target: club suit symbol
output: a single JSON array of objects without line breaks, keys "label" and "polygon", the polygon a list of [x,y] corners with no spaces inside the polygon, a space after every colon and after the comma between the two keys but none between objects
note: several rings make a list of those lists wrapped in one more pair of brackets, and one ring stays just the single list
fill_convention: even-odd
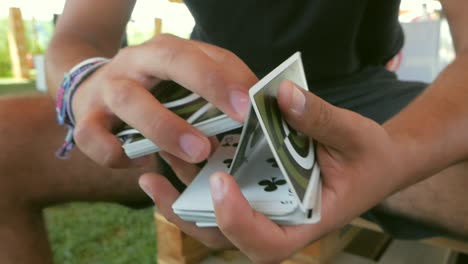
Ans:
[{"label": "club suit symbol", "polygon": [[226,165],[227,168],[231,168],[230,167],[232,163],[233,159],[226,159],[222,162]]},{"label": "club suit symbol", "polygon": [[278,166],[277,162],[274,158],[270,158],[265,161],[270,164],[272,167],[277,168],[278,168]]},{"label": "club suit symbol", "polygon": [[236,147],[238,146],[238,142],[234,142],[234,139],[232,137],[228,137],[224,140],[226,141],[221,145],[224,147]]},{"label": "club suit symbol", "polygon": [[261,180],[258,184],[262,186],[266,186],[264,188],[265,191],[270,192],[274,191],[278,189],[278,186],[286,184],[286,181],[282,179],[278,180],[277,181],[276,177],[272,177],[271,180]]}]

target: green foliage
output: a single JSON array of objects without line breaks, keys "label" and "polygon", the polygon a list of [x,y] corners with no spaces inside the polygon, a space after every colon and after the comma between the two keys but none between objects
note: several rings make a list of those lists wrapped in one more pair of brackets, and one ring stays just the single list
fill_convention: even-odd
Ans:
[{"label": "green foliage", "polygon": [[8,40],[7,36],[8,32],[8,28],[7,19],[0,19],[0,36],[5,36],[0,38],[0,77],[10,77],[12,73],[11,70],[10,54],[9,53]]},{"label": "green foliage", "polygon": [[[44,53],[47,46],[52,36],[53,32],[53,27],[52,22],[44,21],[24,20],[25,34],[26,41],[27,47],[27,53],[31,55]],[[0,77],[12,77],[10,54],[9,49],[8,38],[7,38],[9,29],[8,24],[8,18],[2,18],[0,21],[0,36],[2,36],[0,39]]]},{"label": "green foliage", "polygon": [[152,264],[156,263],[156,250],[155,229],[153,217],[153,209],[132,210],[118,205],[103,203],[92,204],[80,203],[75,203],[67,205],[46,209],[46,221],[50,239],[54,253],[54,263],[74,264],[83,263],[133,263]]}]

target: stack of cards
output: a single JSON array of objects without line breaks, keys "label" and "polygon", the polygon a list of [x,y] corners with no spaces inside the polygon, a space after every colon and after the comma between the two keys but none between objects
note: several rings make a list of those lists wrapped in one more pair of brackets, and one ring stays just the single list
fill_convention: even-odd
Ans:
[{"label": "stack of cards", "polygon": [[300,134],[293,130],[282,117],[277,101],[277,94],[280,83],[285,80],[290,80],[307,90],[307,84],[300,55],[296,53],[266,76],[250,89],[249,93],[251,98],[252,106],[241,135],[228,135],[224,137],[219,146],[193,181],[173,204],[173,211],[186,221],[193,221],[199,226],[216,226],[216,222],[213,205],[209,189],[209,178],[215,171],[225,171],[231,174],[236,180],[243,194],[253,208],[262,213],[278,224],[293,225],[298,224],[315,223],[320,220],[321,192],[320,170],[315,159],[315,150],[313,142],[306,136]]},{"label": "stack of cards", "polygon": [[[154,96],[167,108],[191,124],[207,136],[212,136],[241,127],[242,124],[230,118],[198,95],[186,89],[174,82],[170,81],[162,81],[154,90]],[[125,153],[131,158],[137,158],[160,150],[158,146],[148,139],[145,138],[139,131],[126,125],[117,135],[122,142]]]}]

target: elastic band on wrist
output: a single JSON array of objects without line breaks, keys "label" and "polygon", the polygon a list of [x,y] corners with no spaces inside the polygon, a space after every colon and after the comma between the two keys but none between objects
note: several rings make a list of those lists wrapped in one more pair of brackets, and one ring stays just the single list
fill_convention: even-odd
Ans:
[{"label": "elastic band on wrist", "polygon": [[110,61],[109,59],[100,57],[86,59],[75,66],[67,73],[66,73],[57,93],[56,108],[57,120],[60,125],[66,125],[68,129],[64,144],[59,149],[56,153],[56,156],[61,159],[65,159],[69,157],[69,152],[73,149],[74,145],[73,133],[75,125],[75,121],[72,109],[72,99],[77,89],[82,82],[100,67]]}]

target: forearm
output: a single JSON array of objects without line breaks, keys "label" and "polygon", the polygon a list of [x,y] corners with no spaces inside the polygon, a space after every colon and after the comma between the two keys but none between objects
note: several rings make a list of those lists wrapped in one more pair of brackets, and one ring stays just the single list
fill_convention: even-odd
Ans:
[{"label": "forearm", "polygon": [[72,67],[87,58],[99,56],[102,57],[112,57],[118,51],[125,28],[127,22],[133,9],[134,1],[121,1],[103,0],[98,2],[89,0],[68,0],[63,13],[59,19],[54,35],[47,50],[46,59],[46,66],[48,86],[50,95],[55,98],[56,92],[59,85],[63,78],[65,72],[69,71]]},{"label": "forearm", "polygon": [[451,165],[468,158],[468,75],[466,71],[468,67],[468,52],[460,52],[454,62],[446,68],[426,91],[400,113],[383,125],[397,145],[398,154],[401,158],[401,166],[406,174],[401,176],[407,178],[402,182],[409,184],[416,182],[437,172]]},{"label": "forearm", "polygon": [[71,36],[55,36],[51,42],[46,55],[46,65],[48,89],[49,95],[55,98],[57,90],[64,76],[64,73],[68,72],[72,67],[87,58],[94,57],[110,57],[114,54],[111,49],[104,50],[94,46],[91,44]]}]

